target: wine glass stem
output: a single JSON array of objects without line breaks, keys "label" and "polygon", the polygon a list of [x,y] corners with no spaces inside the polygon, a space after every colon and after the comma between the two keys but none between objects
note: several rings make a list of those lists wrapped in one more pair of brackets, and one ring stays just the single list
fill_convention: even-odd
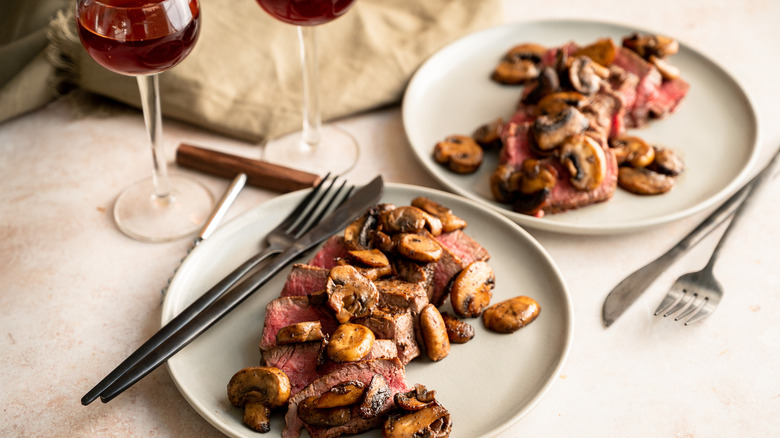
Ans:
[{"label": "wine glass stem", "polygon": [[162,141],[162,124],[159,93],[159,83],[157,74],[150,75],[141,75],[137,76],[137,80],[140,92],[143,113],[149,141],[150,142],[153,162],[153,174],[154,196],[158,202],[169,202],[172,200],[168,175],[166,158]]},{"label": "wine glass stem", "polygon": [[302,142],[310,147],[315,147],[320,143],[321,127],[321,118],[319,102],[319,84],[315,26],[297,26],[299,39],[303,79],[303,113]]}]

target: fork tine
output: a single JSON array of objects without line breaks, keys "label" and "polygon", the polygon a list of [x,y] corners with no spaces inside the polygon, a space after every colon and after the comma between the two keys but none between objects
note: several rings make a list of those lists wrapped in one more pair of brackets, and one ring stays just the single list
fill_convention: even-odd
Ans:
[{"label": "fork tine", "polygon": [[695,296],[694,300],[691,302],[690,306],[675,317],[674,321],[679,321],[683,319],[692,314],[698,310],[707,302],[707,298],[703,296]]},{"label": "fork tine", "polygon": [[654,312],[654,317],[664,312],[680,301],[683,296],[683,293],[681,289],[672,287]]},{"label": "fork tine", "polygon": [[[308,217],[302,221],[294,232],[295,235],[302,234],[319,222],[330,209],[334,202],[338,197],[340,192],[344,189],[347,181],[343,181],[334,194],[326,201],[324,199],[328,192],[324,193],[318,202],[318,208],[320,203],[325,203],[319,211],[318,215],[312,220],[310,215],[314,213],[315,209],[312,209],[309,213]],[[327,188],[329,192],[332,187],[332,185]],[[336,204],[336,205],[340,204],[343,200]]]},{"label": "fork tine", "polygon": [[708,299],[699,311],[691,316],[691,317],[683,324],[687,326],[703,319],[712,314],[717,306],[716,304],[710,303]]},{"label": "fork tine", "polygon": [[309,205],[312,200],[319,192],[330,176],[330,173],[327,173],[315,187],[303,198],[292,212],[286,217],[282,221],[276,228],[284,229],[293,225]]},{"label": "fork tine", "polygon": [[[325,209],[327,209],[327,203],[326,199],[336,183],[338,176],[332,179],[329,184],[317,198],[309,202],[307,209],[298,216],[296,221],[288,227],[287,232],[293,235],[297,234],[302,229],[312,222],[311,220],[314,215],[319,212],[321,218],[321,206],[326,203]],[[315,223],[319,220],[313,222]]]},{"label": "fork tine", "polygon": [[695,299],[697,295],[696,293],[690,293],[685,289],[683,289],[683,295],[679,302],[669,310],[662,315],[665,317],[687,308]]}]

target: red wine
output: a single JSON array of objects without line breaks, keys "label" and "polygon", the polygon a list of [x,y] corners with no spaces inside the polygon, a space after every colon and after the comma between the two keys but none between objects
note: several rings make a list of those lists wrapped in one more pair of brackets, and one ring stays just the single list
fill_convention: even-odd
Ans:
[{"label": "red wine", "polygon": [[275,18],[284,22],[291,24],[303,26],[310,26],[322,24],[333,20],[344,14],[352,5],[355,0],[257,0],[260,6],[268,13]]},{"label": "red wine", "polygon": [[94,60],[109,70],[126,75],[152,74],[167,70],[182,61],[190,52],[198,37],[200,23],[198,0],[101,0],[100,2],[88,1],[79,6],[77,21],[79,34],[83,45]]}]

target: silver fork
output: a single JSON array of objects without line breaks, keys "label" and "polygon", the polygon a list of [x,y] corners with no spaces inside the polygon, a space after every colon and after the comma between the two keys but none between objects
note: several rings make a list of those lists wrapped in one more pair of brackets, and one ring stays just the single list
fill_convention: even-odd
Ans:
[{"label": "silver fork", "polygon": [[655,311],[654,315],[662,314],[666,317],[677,314],[673,320],[678,321],[687,318],[684,323],[686,326],[701,320],[712,314],[717,307],[723,295],[723,288],[715,277],[713,272],[714,266],[723,246],[739,220],[743,216],[750,199],[771,176],[774,165],[780,155],[776,154],[771,161],[752,183],[739,206],[735,209],[731,221],[721,236],[706,265],[699,271],[684,274],[677,279]]}]

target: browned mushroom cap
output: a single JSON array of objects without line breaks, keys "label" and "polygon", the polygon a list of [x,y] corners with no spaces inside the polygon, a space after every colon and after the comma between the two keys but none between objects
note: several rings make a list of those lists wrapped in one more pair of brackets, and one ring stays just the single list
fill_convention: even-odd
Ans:
[{"label": "browned mushroom cap", "polygon": [[482,125],[477,128],[472,135],[473,139],[484,149],[499,149],[502,144],[501,135],[503,128],[503,118],[499,118],[491,122]]},{"label": "browned mushroom cap", "polygon": [[375,374],[372,378],[368,386],[365,391],[363,399],[358,406],[358,414],[361,418],[366,419],[376,418],[383,409],[384,405],[391,396],[391,392],[385,378],[380,374]]},{"label": "browned mushroom cap", "polygon": [[504,164],[499,164],[491,174],[490,179],[490,187],[492,195],[496,201],[504,203],[511,203],[515,196],[513,188],[510,183],[511,176],[517,171],[514,167]]},{"label": "browned mushroom cap", "polygon": [[530,297],[524,296],[519,296],[495,304],[486,309],[482,314],[483,322],[487,328],[500,333],[511,333],[529,324],[536,319],[540,312],[540,307],[538,303]]},{"label": "browned mushroom cap", "polygon": [[574,91],[581,93],[585,95],[590,95],[598,91],[601,85],[602,77],[596,72],[596,68],[591,58],[584,56],[576,56],[572,61],[568,71],[568,79],[570,84]]},{"label": "browned mushroom cap", "polygon": [[441,220],[421,209],[415,206],[404,206],[382,213],[378,218],[379,224],[384,232],[392,234],[399,233],[418,233],[427,228],[433,235],[441,234],[442,228]]},{"label": "browned mushroom cap", "polygon": [[664,58],[676,54],[679,50],[679,45],[677,41],[669,37],[658,35],[654,35],[635,33],[625,38],[622,41],[623,46],[635,52],[647,60],[651,56],[655,56],[659,58]]},{"label": "browned mushroom cap", "polygon": [[376,304],[378,300],[378,291],[372,281],[361,275],[355,267],[348,265],[340,265],[332,268],[326,281],[326,290],[329,296],[328,305],[333,310],[338,321],[343,324],[353,318],[367,316]]},{"label": "browned mushroom cap", "polygon": [[348,253],[351,259],[355,262],[372,267],[382,267],[389,266],[390,263],[386,255],[378,249],[372,249],[370,250],[350,250]]},{"label": "browned mushroom cap", "polygon": [[512,85],[523,84],[535,78],[539,75],[540,67],[542,58],[546,52],[546,48],[537,44],[528,43],[518,45],[509,50],[493,71],[491,78],[498,83]]},{"label": "browned mushroom cap", "polygon": [[649,167],[653,171],[667,175],[674,176],[681,174],[684,170],[685,165],[681,157],[677,153],[670,149],[655,146],[655,158]]},{"label": "browned mushroom cap", "polygon": [[439,219],[442,225],[442,232],[446,233],[465,228],[467,226],[467,222],[453,213],[451,209],[440,204],[426,197],[418,197],[412,200],[411,204],[416,207],[421,209]]},{"label": "browned mushroom cap", "polygon": [[450,348],[449,340],[445,325],[441,315],[437,308],[432,304],[428,304],[422,310],[419,315],[419,323],[427,356],[433,361],[439,361],[445,358],[449,354]]},{"label": "browned mushroom cap", "polygon": [[474,317],[479,316],[483,309],[488,306],[492,295],[492,290],[495,285],[495,276],[493,270],[486,261],[475,261],[470,264],[454,277],[449,286],[450,297],[453,310],[456,314],[462,317]]},{"label": "browned mushroom cap", "polygon": [[589,124],[588,119],[578,109],[568,106],[555,115],[541,115],[535,119],[532,126],[532,130],[537,147],[543,151],[548,151],[562,144],[568,137],[582,133],[588,128]]},{"label": "browned mushroom cap", "polygon": [[434,238],[423,234],[410,234],[396,234],[393,239],[395,244],[394,246],[398,254],[408,259],[424,263],[430,263],[438,261],[441,257],[443,253],[441,246]]},{"label": "browned mushroom cap", "polygon": [[325,336],[322,330],[320,321],[309,321],[292,324],[284,327],[277,332],[276,337],[277,344],[285,344],[306,342],[310,341],[321,340],[325,338]]},{"label": "browned mushroom cap", "polygon": [[537,111],[541,114],[546,114],[553,115],[558,113],[570,106],[580,109],[587,101],[587,97],[581,93],[569,91],[564,92],[558,92],[549,94],[542,98],[537,105]]},{"label": "browned mushroom cap", "polygon": [[595,62],[602,66],[606,67],[610,66],[613,62],[617,51],[617,47],[614,41],[610,38],[602,38],[591,44],[581,47],[574,52],[574,56],[585,56],[590,58]]},{"label": "browned mushroom cap", "polygon": [[528,194],[521,193],[512,201],[512,209],[519,213],[529,215],[537,215],[543,210],[549,199],[551,191],[550,189],[544,189]]},{"label": "browned mushroom cap", "polygon": [[680,76],[680,69],[670,63],[666,58],[662,58],[652,55],[649,58],[650,63],[654,65],[662,75],[663,79],[668,80],[674,80]]},{"label": "browned mushroom cap", "polygon": [[412,412],[421,410],[436,403],[435,397],[436,391],[430,391],[423,385],[419,384],[415,384],[412,390],[405,392],[398,392],[394,397],[394,401],[397,407],[403,410]]},{"label": "browned mushroom cap", "polygon": [[522,176],[522,181],[520,184],[520,191],[525,194],[531,194],[544,189],[551,190],[557,183],[558,177],[558,173],[551,163],[544,161],[530,158],[523,161],[521,168]]},{"label": "browned mushroom cap", "polygon": [[452,429],[452,425],[450,413],[441,405],[435,404],[424,409],[406,414],[397,415],[391,415],[385,422],[382,432],[383,437],[388,438],[404,438],[415,437],[438,438],[448,437]]},{"label": "browned mushroom cap", "polygon": [[656,195],[665,193],[671,189],[675,183],[675,178],[671,176],[655,172],[645,168],[621,167],[618,173],[618,185],[622,188],[635,194],[644,195]]},{"label": "browned mushroom cap", "polygon": [[533,105],[538,103],[540,99],[549,94],[554,93],[559,91],[561,87],[560,80],[557,70],[551,66],[545,66],[541,71],[537,79],[530,82],[527,86],[531,91],[527,93],[522,97],[521,102],[527,105]]},{"label": "browned mushroom cap", "polygon": [[362,325],[350,323],[345,323],[340,325],[331,335],[326,347],[327,354],[330,359],[336,362],[351,362],[358,361],[366,357],[371,350],[375,340],[375,335],[370,329]]},{"label": "browned mushroom cap", "polygon": [[567,168],[571,174],[570,179],[571,185],[577,189],[585,191],[592,190],[599,186],[605,178],[607,169],[606,162],[606,158],[603,150],[599,144],[589,136],[585,135],[579,135],[571,137],[562,145],[560,157],[561,161]]},{"label": "browned mushroom cap", "polygon": [[610,140],[610,146],[613,148],[618,164],[627,164],[636,168],[645,167],[652,163],[655,157],[655,151],[653,147],[639,137],[633,136],[620,136]]},{"label": "browned mushroom cap", "polygon": [[270,367],[251,367],[240,370],[232,377],[227,386],[228,399],[233,406],[244,408],[244,422],[253,429],[264,433],[270,431],[270,409],[284,405],[289,398],[291,387],[290,382],[286,374],[278,368]]},{"label": "browned mushroom cap", "polygon": [[441,315],[444,322],[449,340],[452,343],[463,344],[471,340],[475,335],[474,328],[470,324],[451,315],[449,313],[443,312]]},{"label": "browned mushroom cap", "polygon": [[376,218],[368,213],[366,213],[354,221],[345,228],[344,235],[344,241],[347,248],[354,250],[366,249],[368,245],[368,239],[369,231],[376,225]]},{"label": "browned mushroom cap", "polygon": [[446,165],[451,171],[462,174],[466,174],[475,172],[483,162],[484,156],[483,149],[471,137],[460,135],[453,135],[436,144],[433,156],[438,163]]},{"label": "browned mushroom cap", "polygon": [[340,426],[346,424],[351,418],[351,407],[321,408],[317,408],[314,406],[318,398],[317,396],[310,396],[299,403],[297,411],[298,417],[305,423],[311,426],[322,428],[327,428]]},{"label": "browned mushroom cap", "polygon": [[353,380],[345,382],[339,383],[322,394],[313,402],[313,407],[320,409],[325,408],[330,408],[348,406],[355,404],[361,400],[366,389],[365,385],[360,381]]}]

